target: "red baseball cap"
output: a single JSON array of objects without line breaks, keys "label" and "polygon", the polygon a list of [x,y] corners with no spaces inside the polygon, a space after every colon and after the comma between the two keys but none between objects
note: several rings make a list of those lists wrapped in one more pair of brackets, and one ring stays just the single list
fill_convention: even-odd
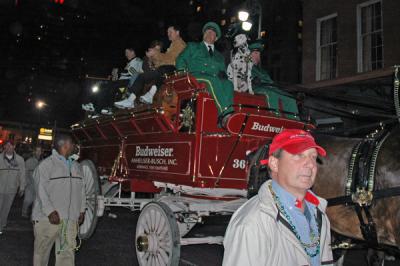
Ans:
[{"label": "red baseball cap", "polygon": [[295,129],[286,129],[281,132],[274,137],[270,145],[269,152],[269,156],[278,149],[282,149],[292,154],[298,154],[308,149],[313,148],[317,150],[318,154],[322,156],[326,156],[326,151],[320,146],[315,142],[315,140],[309,132],[303,130]]},{"label": "red baseball cap", "polygon": [[[326,151],[320,146],[315,142],[315,140],[309,132],[303,130],[297,129],[285,129],[280,133],[275,136],[272,141],[269,148],[269,157],[277,150],[282,149],[292,154],[298,154],[302,152],[311,148],[315,148],[320,156],[326,156]],[[268,159],[265,159],[260,162],[262,164],[268,164]]]}]

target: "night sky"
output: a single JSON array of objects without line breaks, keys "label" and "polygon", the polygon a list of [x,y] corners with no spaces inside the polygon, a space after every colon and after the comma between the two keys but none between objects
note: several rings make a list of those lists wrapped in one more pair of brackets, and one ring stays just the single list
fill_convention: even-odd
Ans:
[{"label": "night sky", "polygon": [[[139,56],[143,56],[146,48],[152,40],[159,39],[169,45],[165,32],[168,25],[175,24],[182,26],[184,41],[198,40],[201,36],[201,27],[206,21],[213,20],[219,23],[223,18],[228,22],[222,29],[226,32],[231,16],[235,14],[237,5],[243,1],[216,0],[212,1],[176,0],[102,0],[0,0],[0,25],[1,29],[0,52],[0,121],[14,121],[38,124],[40,118],[40,123],[52,125],[57,121],[58,126],[66,127],[82,118],[84,113],[80,109],[92,81],[85,79],[86,75],[104,77],[109,75],[113,67],[123,67],[125,63],[124,48],[130,46],[135,48]],[[35,105],[39,99],[48,104],[39,112]]]}]

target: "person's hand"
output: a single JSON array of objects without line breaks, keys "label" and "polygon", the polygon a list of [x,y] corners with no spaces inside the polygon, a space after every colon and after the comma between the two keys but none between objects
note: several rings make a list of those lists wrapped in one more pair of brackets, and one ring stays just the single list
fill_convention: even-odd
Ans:
[{"label": "person's hand", "polygon": [[23,198],[22,197],[24,196],[24,190],[22,190],[20,189],[18,193],[19,197]]},{"label": "person's hand", "polygon": [[79,225],[81,225],[84,221],[85,216],[85,212],[81,212],[83,213],[80,213],[78,221]]},{"label": "person's hand", "polygon": [[60,223],[60,219],[59,215],[57,211],[52,211],[54,212],[50,213],[48,217],[51,224],[59,225],[58,224]]}]

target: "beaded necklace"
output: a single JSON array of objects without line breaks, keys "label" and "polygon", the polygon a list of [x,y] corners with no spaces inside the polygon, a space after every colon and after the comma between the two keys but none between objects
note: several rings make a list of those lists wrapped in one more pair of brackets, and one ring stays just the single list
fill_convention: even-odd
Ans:
[{"label": "beaded necklace", "polygon": [[[302,241],[298,232],[289,215],[284,208],[279,198],[273,190],[272,187],[271,182],[268,187],[273,197],[275,203],[280,213],[284,214],[283,215],[286,219],[291,227],[291,230],[295,235],[298,240],[302,246],[304,250],[309,257],[314,257],[318,255],[320,251],[320,237],[319,232],[315,233],[310,229],[310,235],[311,243],[306,243]],[[308,251],[309,248],[313,248],[316,247],[316,251],[312,253]]]}]

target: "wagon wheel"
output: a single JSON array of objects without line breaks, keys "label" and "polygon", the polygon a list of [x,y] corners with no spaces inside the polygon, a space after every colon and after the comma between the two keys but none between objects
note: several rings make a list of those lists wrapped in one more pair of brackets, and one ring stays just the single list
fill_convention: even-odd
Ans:
[{"label": "wagon wheel", "polygon": [[161,266],[164,265],[178,265],[180,256],[180,234],[174,213],[171,210],[167,205],[161,202],[151,202],[144,207],[138,219],[136,230],[136,252],[139,265]]},{"label": "wagon wheel", "polygon": [[94,231],[96,227],[98,218],[97,215],[98,204],[97,197],[101,194],[99,178],[95,166],[93,162],[89,160],[85,160],[81,162],[85,187],[86,201],[86,207],[85,218],[83,223],[79,229],[79,235],[81,239],[86,239],[90,238]]}]

